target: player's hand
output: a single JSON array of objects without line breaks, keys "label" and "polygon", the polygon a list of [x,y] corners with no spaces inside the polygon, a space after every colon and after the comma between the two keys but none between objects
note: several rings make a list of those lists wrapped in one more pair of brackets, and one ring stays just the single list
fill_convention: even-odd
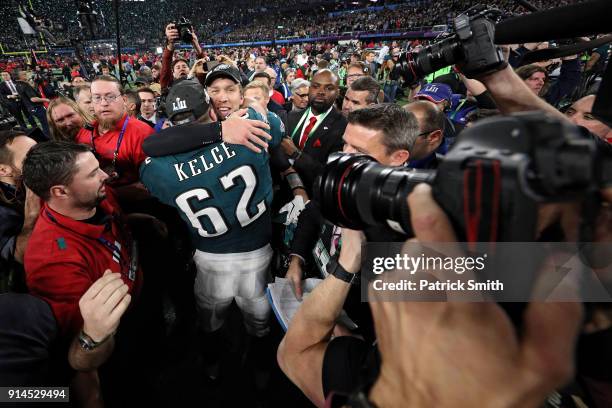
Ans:
[{"label": "player's hand", "polygon": [[[380,376],[370,391],[370,399],[379,407],[412,407],[447,406],[460,407],[487,406],[507,406],[538,407],[552,391],[563,385],[572,375],[574,346],[581,322],[581,307],[579,303],[550,303],[536,302],[529,304],[524,315],[524,331],[518,336],[508,316],[496,303],[474,302],[392,302],[376,301],[378,293],[370,288],[370,304],[373,314],[382,362]],[[413,229],[417,239],[424,242],[451,242],[457,240],[448,217],[434,200],[429,186],[418,185],[408,197]],[[452,378],[468,378],[468,383],[456,383]]]},{"label": "player's hand", "polygon": [[31,229],[33,228],[40,213],[41,205],[41,199],[31,190],[26,186],[26,193],[24,211],[24,218],[23,229]]},{"label": "player's hand", "polygon": [[297,153],[298,149],[293,142],[291,138],[286,137],[284,138],[283,138],[281,142],[281,146],[284,152],[287,156],[293,155],[296,151]]},{"label": "player's hand", "polygon": [[266,142],[272,138],[265,130],[271,127],[263,121],[247,119],[240,117],[246,113],[246,108],[236,112],[228,117],[222,124],[222,137],[223,141],[232,144],[239,144],[244,146],[257,153],[261,153],[261,149],[268,149],[268,143]]},{"label": "player's hand", "polygon": [[95,341],[99,342],[107,338],[117,330],[120,320],[130,304],[131,297],[128,293],[128,286],[122,281],[120,273],[113,273],[109,270],[106,270],[103,276],[94,282],[90,287],[83,295],[79,301],[79,306],[84,323],[83,331]]},{"label": "player's hand", "polygon": [[174,23],[171,23],[166,26],[165,33],[168,43],[172,43],[178,40],[179,38],[179,33]]},{"label": "player's hand", "polygon": [[303,292],[302,283],[303,273],[301,263],[302,262],[300,258],[296,256],[292,256],[292,258],[289,267],[285,276],[286,279],[288,279],[294,294],[297,300],[302,301]]}]

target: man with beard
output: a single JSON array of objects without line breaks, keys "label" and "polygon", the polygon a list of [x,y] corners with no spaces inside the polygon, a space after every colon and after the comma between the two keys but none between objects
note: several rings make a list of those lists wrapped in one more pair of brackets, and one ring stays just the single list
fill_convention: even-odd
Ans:
[{"label": "man with beard", "polygon": [[[30,292],[46,300],[52,307],[61,333],[71,339],[82,327],[82,319],[79,311],[78,300],[96,280],[103,276],[107,269],[120,274],[128,292],[138,292],[142,277],[129,231],[123,223],[119,208],[112,194],[107,194],[105,186],[108,176],[100,167],[97,159],[87,146],[64,142],[47,142],[33,147],[27,154],[23,164],[24,184],[44,201],[43,208],[28,243],[25,254],[26,281]],[[105,339],[92,338],[96,343]]]},{"label": "man with beard", "polygon": [[339,82],[337,75],[327,69],[321,69],[314,75],[309,87],[309,107],[305,111],[291,112],[288,116],[288,137],[282,140],[282,147],[286,155],[294,161],[293,166],[303,180],[307,190],[310,194],[313,181],[322,170],[330,153],[341,150],[344,144],[342,139],[347,123],[346,118],[334,108],[335,101],[338,96]]},{"label": "man with beard", "polygon": [[143,140],[153,133],[153,129],[146,124],[134,118],[127,117],[126,102],[123,89],[119,82],[113,77],[102,76],[95,79],[91,85],[92,98],[97,120],[92,124],[92,128],[82,128],[77,135],[76,142],[90,145],[94,154],[100,161],[101,166],[110,175],[113,186],[122,186],[133,185],[138,182],[138,170],[140,165],[146,157],[142,149]]},{"label": "man with beard", "polygon": [[64,97],[59,97],[51,101],[47,110],[47,118],[49,125],[52,140],[74,142],[81,128],[90,125],[93,121],[93,117],[82,110],[75,102],[68,98]]},{"label": "man with beard", "polygon": [[40,210],[40,200],[29,190],[24,189],[22,182],[22,166],[25,155],[36,142],[25,134],[17,131],[6,130],[0,132],[0,273],[0,292],[11,291],[25,291],[25,285],[23,270],[23,258],[26,246]]},{"label": "man with beard", "polygon": [[[28,152],[23,164],[24,184],[45,202],[26,248],[24,260],[27,286],[31,294],[45,300],[51,307],[57,323],[59,348],[67,350],[72,343],[70,359],[75,368],[85,370],[87,376],[114,351],[116,323],[133,297],[140,293],[143,279],[135,243],[111,191],[106,189],[107,174],[100,168],[99,162],[86,145],[53,141],[37,145]],[[101,305],[95,306],[97,310],[94,318],[86,309],[97,286],[97,297],[108,299]],[[91,382],[90,393],[99,386],[95,382]]]}]

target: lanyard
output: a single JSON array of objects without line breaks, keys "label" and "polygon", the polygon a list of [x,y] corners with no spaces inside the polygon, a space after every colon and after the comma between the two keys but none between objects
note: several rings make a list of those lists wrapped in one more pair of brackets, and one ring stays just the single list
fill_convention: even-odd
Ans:
[{"label": "lanyard", "polygon": [[[294,129],[291,136],[292,140],[294,138],[299,128],[300,130],[300,136],[302,135],[303,131],[302,127],[306,119],[310,114],[312,108],[308,108],[308,109],[302,116],[296,127]],[[308,137],[313,134],[322,121],[323,122],[326,117],[330,112],[333,107],[329,107],[331,108],[326,112],[317,116],[317,121],[311,130]]]},{"label": "lanyard", "polygon": [[[110,251],[112,257],[117,258],[118,262],[123,269],[124,263],[122,259],[121,247],[113,243],[102,237],[97,237],[95,240],[103,244],[106,249]],[[45,208],[45,212],[47,216],[52,222],[61,227],[63,227],[51,213]],[[130,262],[128,262],[124,265],[130,266]],[[86,238],[94,239],[90,237]]]},{"label": "lanyard", "polygon": [[[116,148],[113,154],[112,165],[114,168],[118,154],[127,125],[129,121],[129,114],[124,121],[121,131],[118,138]],[[94,155],[98,156],[97,155],[97,152],[95,147],[94,138],[94,131],[92,128],[90,138],[93,151]]]}]

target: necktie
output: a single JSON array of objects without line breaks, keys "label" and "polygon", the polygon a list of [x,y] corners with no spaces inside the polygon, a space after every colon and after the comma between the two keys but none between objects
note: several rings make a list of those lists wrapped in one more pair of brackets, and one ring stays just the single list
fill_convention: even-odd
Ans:
[{"label": "necktie", "polygon": [[16,88],[15,87],[12,81],[8,81],[8,85],[10,90],[12,94],[17,94]]},{"label": "necktie", "polygon": [[299,149],[303,149],[305,144],[308,139],[309,135],[317,121],[317,119],[314,115],[312,118],[311,116],[309,123],[305,129],[300,139],[299,144]]}]

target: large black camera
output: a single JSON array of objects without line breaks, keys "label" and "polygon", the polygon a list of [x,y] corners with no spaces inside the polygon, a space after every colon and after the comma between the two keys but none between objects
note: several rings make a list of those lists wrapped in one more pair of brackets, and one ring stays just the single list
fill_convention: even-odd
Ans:
[{"label": "large black camera", "polygon": [[191,21],[184,17],[180,17],[177,22],[174,23],[175,27],[179,33],[179,40],[184,43],[191,43],[193,40],[193,36],[191,32],[192,28],[192,24]]},{"label": "large black camera", "polygon": [[497,10],[484,9],[476,7],[469,10],[454,19],[454,34],[440,42],[426,47],[418,52],[408,52],[400,55],[401,75],[407,85],[414,85],[425,76],[449,65],[457,64],[465,75],[469,77],[499,70],[507,66],[501,49],[494,44],[495,24],[501,13]]},{"label": "large black camera", "polygon": [[612,152],[606,143],[582,134],[577,127],[541,113],[530,112],[505,117],[486,119],[463,131],[461,137],[442,161],[437,171],[431,171],[386,167],[363,155],[345,155],[328,163],[322,175],[315,183],[315,193],[325,217],[335,224],[355,229],[363,229],[367,226],[385,225],[412,237],[412,231],[406,197],[417,183],[424,182],[432,185],[434,197],[451,219],[459,240],[472,242],[517,241],[534,241],[536,232],[537,204],[545,202],[557,202],[581,199],[612,183]]}]

